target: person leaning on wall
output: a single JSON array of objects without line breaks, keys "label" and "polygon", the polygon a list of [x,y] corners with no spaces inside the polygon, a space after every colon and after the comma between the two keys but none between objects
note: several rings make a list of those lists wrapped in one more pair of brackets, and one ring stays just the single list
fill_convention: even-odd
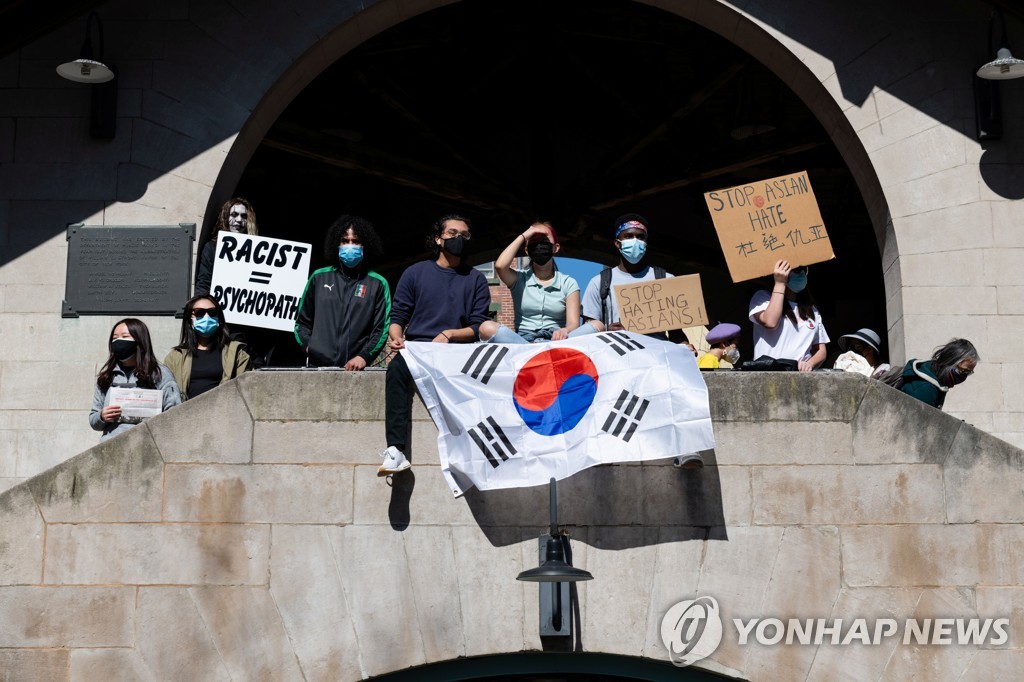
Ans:
[{"label": "person leaning on wall", "polygon": [[912,359],[901,368],[894,368],[882,378],[884,382],[899,388],[902,392],[938,409],[942,409],[947,392],[953,387],[963,382],[973,374],[980,359],[978,352],[972,343],[965,339],[956,338],[934,350],[930,360],[924,361]]},{"label": "person leaning on wall", "polygon": [[200,251],[194,294],[199,295],[209,294],[211,289],[213,269],[215,260],[217,236],[221,230],[233,233],[258,235],[255,211],[249,201],[240,197],[235,197],[224,203],[221,208],[213,231]]},{"label": "person leaning on wall", "polygon": [[157,361],[153,353],[150,335],[147,327],[142,321],[135,318],[126,318],[115,323],[108,339],[108,358],[98,374],[89,419],[90,426],[95,430],[102,431],[101,441],[131,428],[137,422],[125,420],[122,416],[120,406],[110,404],[110,388],[117,387],[152,389],[162,391],[162,410],[164,411],[181,403],[179,389],[169,369]]},{"label": "person leaning on wall", "polygon": [[226,327],[223,310],[214,298],[200,295],[192,298],[185,305],[179,344],[170,351],[163,362],[170,370],[180,390],[184,400],[194,398],[225,382],[235,378],[249,368],[250,358],[242,343],[231,338]]}]

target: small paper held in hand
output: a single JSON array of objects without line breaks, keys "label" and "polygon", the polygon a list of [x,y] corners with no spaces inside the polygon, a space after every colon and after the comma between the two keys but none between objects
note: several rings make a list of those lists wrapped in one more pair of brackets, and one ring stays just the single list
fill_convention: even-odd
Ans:
[{"label": "small paper held in hand", "polygon": [[626,331],[644,334],[681,329],[708,323],[699,274],[694,274],[613,286],[619,313],[620,321]]},{"label": "small paper held in hand", "polygon": [[121,406],[121,422],[136,423],[149,417],[162,413],[162,391],[154,389],[131,388],[121,387],[111,387],[109,390],[110,406]]},{"label": "small paper held in hand", "polygon": [[786,259],[793,266],[804,266],[830,260],[835,257],[806,170],[795,174],[777,177],[704,193],[733,282],[739,282],[771,274],[777,261]]}]

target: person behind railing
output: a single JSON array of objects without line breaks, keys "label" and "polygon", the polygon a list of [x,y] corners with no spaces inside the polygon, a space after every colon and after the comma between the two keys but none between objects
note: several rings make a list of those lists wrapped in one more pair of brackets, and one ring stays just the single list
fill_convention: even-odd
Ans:
[{"label": "person behind railing", "polygon": [[227,329],[223,310],[214,298],[207,296],[195,296],[185,304],[179,345],[172,348],[165,358],[164,363],[170,370],[180,390],[183,401],[194,398],[239,375],[249,369],[250,358],[243,343],[232,338]]},{"label": "person behind railing", "polygon": [[808,267],[791,267],[788,261],[780,260],[774,266],[772,291],[762,290],[755,293],[749,304],[749,318],[754,324],[754,358],[769,357],[778,360],[796,361],[798,371],[812,371],[824,362],[829,338],[819,312],[807,287]]},{"label": "person behind railing", "polygon": [[[510,290],[513,302],[515,332],[491,320],[480,323],[479,332],[480,341],[508,344],[519,344],[550,340],[562,340],[579,334],[597,331],[592,326],[580,329],[580,289],[575,279],[559,271],[553,258],[559,251],[557,234],[550,224],[541,222],[533,224],[506,247],[494,262],[495,271],[498,277]],[[519,271],[512,267],[516,256],[521,252],[530,257],[530,269]]]},{"label": "person behind railing", "polygon": [[386,476],[406,470],[411,466],[405,454],[411,418],[412,376],[401,353],[406,341],[422,341],[438,343],[472,343],[478,340],[478,328],[487,318],[490,301],[489,287],[483,273],[462,262],[471,236],[469,220],[461,215],[449,214],[436,221],[428,238],[433,257],[410,266],[400,277],[395,293],[388,336],[388,346],[395,354],[388,365],[385,389],[385,417],[387,449],[382,453],[383,461],[377,476]]},{"label": "person behind railing", "polygon": [[[625,284],[634,284],[673,276],[658,265],[650,265],[647,258],[647,251],[649,235],[649,224],[646,218],[635,213],[618,216],[614,224],[614,245],[618,253],[619,261],[616,266],[606,268],[588,282],[582,298],[584,323],[591,326],[597,331],[614,331],[623,329],[613,287]],[[659,332],[647,335],[686,345],[693,350],[682,330],[674,330],[667,332]]]},{"label": "person behind railing", "polygon": [[116,322],[108,338],[108,358],[98,374],[89,419],[90,426],[95,430],[102,431],[101,441],[131,428],[136,422],[123,417],[120,405],[111,405],[110,389],[118,387],[150,389],[161,391],[161,407],[163,411],[180,404],[181,400],[179,389],[169,369],[157,361],[152,350],[152,343],[148,329],[142,321],[135,318],[126,318]]},{"label": "person behind railing", "polygon": [[324,256],[329,265],[314,272],[307,283],[299,305],[294,336],[305,352],[310,366],[342,367],[347,371],[361,371],[376,358],[386,342],[391,308],[391,293],[387,281],[368,266],[384,253],[381,241],[371,222],[358,216],[342,215],[330,227],[325,237]]},{"label": "person behind railing", "polygon": [[736,344],[742,330],[737,324],[722,322],[713,327],[707,334],[705,338],[710,347],[710,351],[699,358],[698,367],[702,369],[719,369],[721,361],[725,360],[735,367],[741,356]]},{"label": "person behind railing", "polygon": [[216,251],[217,236],[220,231],[235,233],[254,235],[258,234],[255,211],[249,201],[241,197],[235,197],[224,203],[219,212],[214,228],[207,241],[201,249],[197,270],[195,289],[195,295],[210,294]]},{"label": "person behind railing", "polygon": [[901,368],[893,368],[882,377],[882,381],[923,402],[941,410],[947,393],[953,387],[963,382],[973,374],[980,359],[978,352],[972,343],[966,339],[956,338],[935,349],[929,361],[912,359]]},{"label": "person behind railing", "polygon": [[841,336],[838,340],[839,347],[844,352],[836,358],[833,368],[860,373],[873,378],[879,378],[890,370],[890,365],[881,361],[880,356],[881,340],[877,333],[868,328],[863,328],[852,333]]}]

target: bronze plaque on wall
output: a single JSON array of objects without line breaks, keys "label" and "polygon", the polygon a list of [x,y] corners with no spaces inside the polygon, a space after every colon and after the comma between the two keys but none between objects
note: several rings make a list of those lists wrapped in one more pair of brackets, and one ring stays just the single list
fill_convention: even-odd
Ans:
[{"label": "bronze plaque on wall", "polygon": [[78,224],[67,227],[68,255],[65,297],[62,307],[62,317],[75,317],[85,314],[109,314],[172,315],[181,310],[190,295],[192,242],[195,236],[195,224],[180,224],[176,226],[87,226]]}]

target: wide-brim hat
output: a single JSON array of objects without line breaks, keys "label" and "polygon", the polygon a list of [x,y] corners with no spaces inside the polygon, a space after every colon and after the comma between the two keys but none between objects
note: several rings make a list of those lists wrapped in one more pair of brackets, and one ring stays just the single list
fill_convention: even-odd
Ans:
[{"label": "wide-brim hat", "polygon": [[838,341],[841,351],[847,351],[849,342],[853,340],[860,340],[873,348],[876,353],[880,353],[880,337],[872,330],[868,328],[863,328],[853,333],[841,336]]},{"label": "wide-brim hat", "polygon": [[723,322],[716,325],[710,330],[706,336],[706,342],[711,345],[726,341],[738,336],[742,329],[736,324]]}]

